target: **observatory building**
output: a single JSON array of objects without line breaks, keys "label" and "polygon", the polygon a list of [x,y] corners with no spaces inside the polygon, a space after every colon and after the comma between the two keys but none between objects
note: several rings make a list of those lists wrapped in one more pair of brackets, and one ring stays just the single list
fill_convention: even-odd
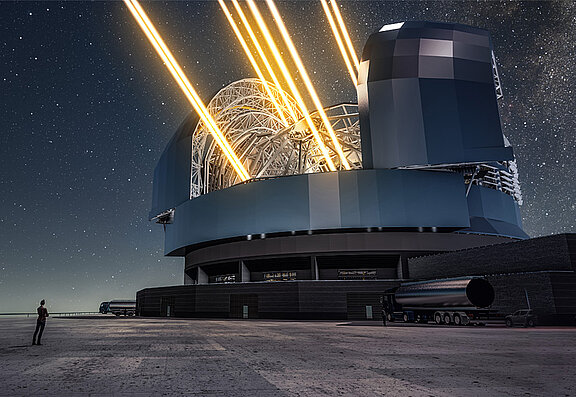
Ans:
[{"label": "observatory building", "polygon": [[[428,269],[424,259],[440,254],[527,239],[521,225],[519,209],[522,199],[513,149],[502,132],[497,102],[502,94],[489,32],[455,23],[407,22],[385,26],[369,37],[362,54],[357,87],[358,104],[339,104],[325,109],[351,169],[345,169],[319,116],[311,115],[332,154],[337,171],[331,171],[293,99],[278,87],[257,79],[245,79],[230,84],[215,94],[207,108],[252,178],[242,183],[204,124],[192,113],[171,138],[155,169],[153,202],[150,218],[165,226],[165,255],[185,257],[184,285],[147,289],[137,292],[138,311],[141,315],[197,317],[322,318],[378,318],[379,298],[384,290],[414,277],[411,262],[418,274],[440,277],[438,259],[432,260]],[[286,126],[266,90],[270,89],[294,121]],[[466,275],[466,263],[455,264],[446,275]],[[482,264],[476,264],[475,271],[482,275]]]}]

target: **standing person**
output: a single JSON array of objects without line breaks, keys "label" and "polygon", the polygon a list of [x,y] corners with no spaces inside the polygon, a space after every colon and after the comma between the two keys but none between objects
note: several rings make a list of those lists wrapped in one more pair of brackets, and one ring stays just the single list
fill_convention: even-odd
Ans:
[{"label": "standing person", "polygon": [[[32,345],[41,345],[41,339],[46,322],[46,319],[49,315],[47,309],[44,307],[45,303],[45,299],[41,300],[40,305],[37,309],[38,317],[34,334],[33,341]],[[36,338],[38,334],[37,343]]]},{"label": "standing person", "polygon": [[387,324],[388,306],[387,302],[384,302],[382,308],[382,316],[383,326],[386,326]]}]

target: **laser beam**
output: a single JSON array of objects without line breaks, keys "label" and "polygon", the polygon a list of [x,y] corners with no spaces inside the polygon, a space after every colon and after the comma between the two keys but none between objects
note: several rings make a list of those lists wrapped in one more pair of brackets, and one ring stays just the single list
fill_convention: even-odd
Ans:
[{"label": "laser beam", "polygon": [[249,60],[253,68],[262,82],[268,95],[276,108],[284,126],[287,127],[289,123],[285,117],[284,110],[277,101],[272,92],[267,81],[251,51],[242,34],[236,24],[230,12],[225,4],[223,0],[218,0],[220,5],[228,20],[241,45]]},{"label": "laser beam", "polygon": [[331,0],[331,5],[339,25],[342,32],[342,36],[343,36],[348,48],[348,50],[351,56],[355,66],[358,71],[359,67],[359,61],[349,35],[339,9],[335,0]]},{"label": "laser beam", "polygon": [[357,86],[357,70],[355,70],[348,55],[346,48],[341,38],[340,32],[338,30],[336,23],[333,18],[326,0],[321,0],[322,6],[328,20],[334,36],[337,42],[338,46],[347,68],[351,78],[354,86]]},{"label": "laser beam", "polygon": [[[320,101],[306,70],[283,22],[280,14],[273,1],[274,0],[265,0],[275,20],[276,24],[282,35],[284,40],[301,75],[312,99],[323,122],[326,129],[332,140],[334,147],[340,158],[340,161],[346,170],[350,170],[351,168],[344,153],[336,135]],[[250,0],[249,4],[254,1]]]},{"label": "laser beam", "polygon": [[137,0],[124,0],[124,2],[156,51],[201,119],[210,131],[212,135],[242,181],[250,180],[250,176],[237,156],[203,103],[201,99],[194,89],[170,51],[156,30]]},{"label": "laser beam", "polygon": [[315,139],[318,146],[322,152],[328,166],[331,171],[336,171],[336,168],[330,156],[330,154],[321,137],[298,90],[282,57],[273,39],[267,26],[254,1],[255,0],[247,0],[248,4],[257,23],[266,40],[268,46],[272,52],[276,61],[280,68],[285,79],[288,84],[293,95],[300,108],[309,127]]},{"label": "laser beam", "polygon": [[299,118],[292,108],[291,104],[292,102],[287,98],[286,93],[282,90],[282,86],[275,73],[251,26],[240,5],[237,0],[231,0],[238,14],[256,49],[261,60],[264,64],[269,75],[272,79],[275,85],[279,88],[279,92],[284,104],[294,123],[298,121]]}]

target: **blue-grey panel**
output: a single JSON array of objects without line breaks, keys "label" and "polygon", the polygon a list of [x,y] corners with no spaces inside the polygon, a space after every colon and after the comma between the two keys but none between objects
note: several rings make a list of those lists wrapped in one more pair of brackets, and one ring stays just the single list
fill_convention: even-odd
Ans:
[{"label": "blue-grey panel", "polygon": [[471,221],[471,227],[463,232],[490,234],[494,234],[516,238],[527,238],[528,236],[522,229],[522,223],[518,206],[512,197],[502,192],[485,187],[473,185],[471,188],[467,199]]},{"label": "blue-grey panel", "polygon": [[[209,241],[255,234],[324,229],[342,229],[376,227],[432,227],[468,228],[470,224],[462,177],[456,173],[415,170],[356,170],[335,173],[307,174],[254,182],[212,192],[181,204],[175,210],[174,223],[166,225],[166,235],[165,252],[169,254],[187,246]],[[323,201],[326,208],[321,207]]]},{"label": "blue-grey panel", "polygon": [[[396,130],[397,126],[394,96],[392,86],[392,81],[388,80],[374,82],[369,86],[367,95],[370,99],[370,110],[361,115],[361,126],[368,124],[373,131],[382,131],[382,133],[375,133],[366,138],[362,137],[361,141],[363,157],[363,164],[365,168],[382,168],[378,165],[385,159],[389,159],[396,162],[400,161],[398,149],[397,134],[385,134],[383,131]],[[363,109],[369,107],[362,102],[359,102],[359,109]],[[365,97],[359,95],[359,101],[362,101]]]},{"label": "blue-grey panel", "polygon": [[180,140],[171,143],[162,155],[154,171],[153,201],[150,213],[151,218],[166,210],[173,208],[189,199],[190,193],[191,142],[191,137],[185,137]]},{"label": "blue-grey panel", "polygon": [[467,203],[462,199],[465,195],[465,189],[461,176],[453,173],[414,171],[390,173],[383,170],[375,170],[378,174],[378,194],[380,206],[381,224],[390,226],[451,227],[460,227],[464,224],[468,225],[468,210]]},{"label": "blue-grey panel", "polygon": [[174,223],[166,226],[165,245],[165,252],[169,253],[177,249],[202,242],[252,234],[268,233],[297,230],[308,230],[310,221],[308,194],[308,179],[300,176],[292,176],[275,179],[255,182],[236,186],[216,191],[187,201],[176,208],[174,216]]},{"label": "blue-grey panel", "polygon": [[[379,201],[378,188],[378,180],[375,176],[376,174],[376,170],[365,170],[367,171],[357,173],[358,189],[358,196],[360,212],[360,225],[366,227],[376,226],[380,217],[380,212],[382,208]],[[391,187],[392,190],[395,187]]]},{"label": "blue-grey panel", "polygon": [[[458,103],[455,84],[454,80],[424,79],[419,80],[423,105],[422,111],[426,132],[426,137],[425,141],[427,149],[428,164],[439,164],[465,162],[465,158],[463,154],[462,134],[460,120],[458,114]],[[450,158],[450,162],[445,160]]]},{"label": "blue-grey panel", "polygon": [[333,228],[341,226],[341,215],[340,192],[338,173],[333,172],[324,174],[310,174],[308,177],[309,201],[310,229],[316,230]]},{"label": "blue-grey panel", "polygon": [[[395,132],[397,132],[388,138],[389,144],[393,145],[394,150],[398,153],[398,161],[405,164],[418,164],[421,159],[427,156],[425,129],[424,121],[421,104],[422,100],[420,92],[419,79],[415,78],[392,80],[393,102],[391,109],[390,119],[394,121]],[[383,157],[385,155],[381,148],[374,146],[373,151],[379,155],[377,164],[381,165],[386,164],[389,160]],[[387,152],[393,148],[386,148]]]},{"label": "blue-grey panel", "polygon": [[191,112],[179,127],[168,143],[155,168],[154,173],[153,196],[151,210],[148,216],[151,218],[188,200],[190,196],[191,143],[191,136],[196,126],[198,119],[197,113]]},{"label": "blue-grey panel", "polygon": [[361,228],[363,225],[361,221],[361,210],[358,185],[358,173],[354,172],[338,172],[339,180],[339,187],[341,220],[342,224],[349,225],[353,228]]}]

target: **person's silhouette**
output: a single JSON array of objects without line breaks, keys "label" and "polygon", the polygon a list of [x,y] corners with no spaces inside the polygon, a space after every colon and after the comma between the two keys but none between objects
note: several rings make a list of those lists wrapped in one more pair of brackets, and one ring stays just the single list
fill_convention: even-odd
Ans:
[{"label": "person's silhouette", "polygon": [[[35,331],[33,337],[33,341],[32,345],[41,345],[41,339],[46,322],[46,319],[49,315],[47,310],[44,306],[46,301],[44,299],[40,301],[40,305],[37,309],[38,317]],[[38,336],[38,339],[35,338]]]}]

